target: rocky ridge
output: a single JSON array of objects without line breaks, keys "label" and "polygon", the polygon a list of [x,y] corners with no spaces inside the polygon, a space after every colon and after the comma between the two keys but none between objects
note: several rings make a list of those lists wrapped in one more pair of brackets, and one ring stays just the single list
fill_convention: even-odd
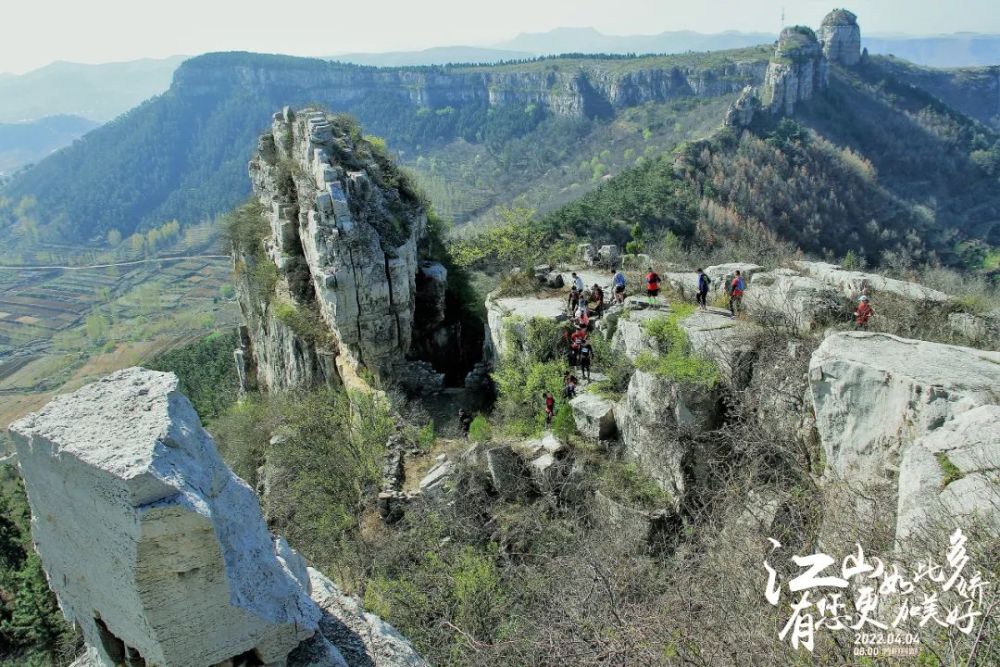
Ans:
[{"label": "rocky ridge", "polygon": [[[240,374],[252,385],[271,390],[351,382],[362,368],[381,378],[392,376],[408,387],[429,390],[442,386],[443,375],[413,356],[417,352],[429,355],[450,344],[445,309],[447,270],[429,258],[427,220],[423,204],[396,169],[350,122],[309,109],[297,113],[288,108],[275,115],[271,131],[261,137],[249,169],[255,199],[267,224],[264,238],[234,245],[237,291],[244,324],[237,360],[244,362]],[[273,288],[259,277],[274,271]]]},{"label": "rocky ridge", "polygon": [[39,412],[10,425],[32,512],[32,538],[64,615],[81,630],[88,649],[75,665],[110,667],[121,664],[187,667],[238,664],[327,667],[376,664],[417,666],[425,664],[404,639],[379,618],[367,614],[323,575],[310,567],[283,539],[268,534],[255,493],[225,465],[173,375],[133,367],[115,373],[72,394],[56,398]]},{"label": "rocky ridge", "polygon": [[[715,383],[689,383],[645,367],[635,369],[621,398],[606,397],[588,382],[569,404],[579,433],[637,463],[673,499],[667,513],[680,511],[686,499],[702,482],[703,436],[726,423],[727,401],[743,392],[758,397],[758,419],[774,422],[805,446],[822,450],[825,466],[819,484],[830,493],[846,488],[863,494],[874,485],[891,496],[898,544],[906,542],[932,516],[962,520],[991,519],[1000,467],[995,459],[1000,432],[993,417],[1000,406],[1000,353],[865,332],[836,332],[828,330],[862,293],[878,298],[898,297],[926,308],[956,308],[950,295],[913,283],[820,262],[800,261],[769,271],[755,264],[736,263],[707,267],[715,297],[737,269],[749,280],[743,307],[749,318],[735,319],[719,308],[692,312],[674,307],[671,298],[628,297],[623,306],[612,306],[596,326],[597,331],[612,332],[611,352],[633,360],[668,352],[645,326],[654,320],[675,319],[688,346],[687,353],[711,361],[719,376]],[[527,318],[541,317],[559,321],[565,317],[559,295],[515,297],[490,296],[487,302],[492,342],[498,350],[519,349]],[[627,526],[637,544],[645,544],[666,524],[662,514],[604,499],[595,500],[600,515],[616,525]],[[697,281],[694,272],[675,271],[662,274],[672,292],[691,302]],[[785,349],[763,346],[769,330],[799,331]],[[768,500],[773,520],[784,500]],[[572,469],[572,452],[562,466]]]}]

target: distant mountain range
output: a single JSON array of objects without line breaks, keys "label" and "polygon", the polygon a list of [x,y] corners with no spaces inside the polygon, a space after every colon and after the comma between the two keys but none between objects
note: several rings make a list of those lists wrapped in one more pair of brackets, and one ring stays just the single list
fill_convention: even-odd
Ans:
[{"label": "distant mountain range", "polygon": [[69,144],[90,130],[98,126],[97,122],[77,116],[67,115],[45,117],[34,121],[18,123],[0,123],[0,174],[8,173],[22,166],[42,159],[54,151]]},{"label": "distant mountain range", "polygon": [[[349,63],[385,67],[428,65],[442,65],[452,63],[491,63],[570,53],[640,54],[698,52],[740,48],[776,41],[776,33],[730,31],[710,34],[687,31],[672,31],[651,35],[614,36],[604,34],[592,28],[557,28],[543,33],[523,33],[512,39],[488,47],[466,46],[438,47],[424,50],[381,53],[354,53],[333,55],[330,59]],[[963,67],[989,65],[1000,65],[1000,35],[967,33],[933,36],[914,36],[898,34],[863,36],[863,45],[873,54],[893,55],[923,66],[936,67]]]},{"label": "distant mountain range", "polygon": [[0,75],[0,123],[17,123],[57,115],[73,115],[99,122],[106,122],[150,97],[162,93],[169,87],[174,70],[187,56],[173,56],[165,59],[146,59],[127,62],[94,65],[64,62],[56,62],[22,75]]}]

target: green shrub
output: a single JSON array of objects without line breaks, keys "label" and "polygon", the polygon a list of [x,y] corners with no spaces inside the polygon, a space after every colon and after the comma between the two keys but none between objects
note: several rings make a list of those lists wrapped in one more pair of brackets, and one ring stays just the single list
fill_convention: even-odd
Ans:
[{"label": "green shrub", "polygon": [[657,482],[633,462],[606,461],[599,470],[597,482],[598,489],[605,495],[614,500],[623,504],[651,509],[657,509],[672,506],[673,500],[671,494],[661,488]]},{"label": "green shrub", "polygon": [[634,362],[637,368],[677,382],[710,389],[716,386],[720,378],[718,369],[714,363],[691,352],[689,339],[678,323],[693,312],[695,308],[689,304],[676,304],[669,315],[644,322],[643,327],[655,340],[660,353],[642,352]]},{"label": "green shrub", "polygon": [[149,369],[174,372],[179,378],[181,391],[192,403],[202,420],[208,422],[223,414],[237,398],[238,382],[233,356],[233,351],[238,343],[236,332],[216,332],[183,347],[159,354],[146,364]]},{"label": "green shrub", "polygon": [[936,452],[935,455],[943,476],[941,487],[943,489],[948,485],[963,478],[964,474],[950,459],[945,452]]},{"label": "green shrub", "polygon": [[489,441],[492,437],[492,429],[486,417],[479,413],[472,421],[469,428],[469,440],[476,443],[484,443]]},{"label": "green shrub", "polygon": [[436,438],[434,421],[431,420],[419,430],[417,437],[417,441],[420,447],[425,450],[430,450],[433,446]]},{"label": "green shrub", "polygon": [[318,346],[327,346],[335,344],[330,329],[322,318],[315,304],[298,305],[283,300],[273,304],[273,313],[276,318],[287,326],[301,338]]},{"label": "green shrub", "polygon": [[562,403],[556,410],[552,423],[552,431],[556,438],[562,442],[567,443],[576,433],[576,427],[571,408],[567,403]]}]

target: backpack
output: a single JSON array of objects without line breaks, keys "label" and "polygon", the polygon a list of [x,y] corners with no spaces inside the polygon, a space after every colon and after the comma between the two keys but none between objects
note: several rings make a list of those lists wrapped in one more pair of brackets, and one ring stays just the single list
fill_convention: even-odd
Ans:
[{"label": "backpack", "polygon": [[702,273],[699,277],[699,291],[703,290],[707,291],[711,282],[710,278],[706,274]]}]

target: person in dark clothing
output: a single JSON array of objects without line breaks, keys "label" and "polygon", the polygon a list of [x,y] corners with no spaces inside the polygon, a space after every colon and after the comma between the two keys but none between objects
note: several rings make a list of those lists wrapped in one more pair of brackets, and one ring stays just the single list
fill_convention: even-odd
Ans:
[{"label": "person in dark clothing", "polygon": [[577,307],[580,296],[580,292],[573,286],[570,291],[567,302],[567,309],[570,314],[574,313]]},{"label": "person in dark clothing", "polygon": [[697,269],[698,281],[698,290],[696,296],[696,302],[701,310],[707,310],[707,296],[710,286],[711,281],[701,268]]},{"label": "person in dark clothing", "polygon": [[595,303],[594,308],[595,317],[601,317],[604,309],[604,300],[605,298],[603,290],[598,284],[594,284],[591,290],[591,296]]},{"label": "person in dark clothing", "polygon": [[571,375],[568,371],[564,373],[563,381],[564,387],[563,392],[564,398],[569,399],[576,397],[576,383]]},{"label": "person in dark clothing", "polygon": [[581,376],[585,379],[590,379],[590,369],[593,356],[593,349],[589,341],[585,340],[581,346],[578,356],[581,372]]},{"label": "person in dark clothing", "polygon": [[458,415],[460,424],[464,437],[468,439],[472,418],[471,414],[464,409],[460,409]]}]

